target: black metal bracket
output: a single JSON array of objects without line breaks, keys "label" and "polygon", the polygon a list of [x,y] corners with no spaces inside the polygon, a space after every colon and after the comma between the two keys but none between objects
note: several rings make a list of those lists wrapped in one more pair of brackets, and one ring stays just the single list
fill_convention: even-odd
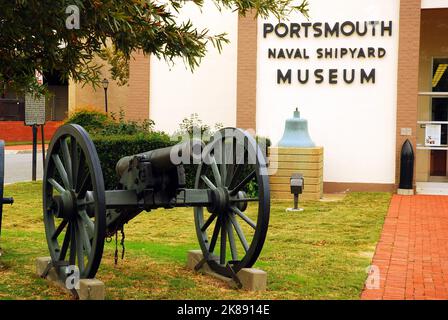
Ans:
[{"label": "black metal bracket", "polygon": [[[226,276],[225,277],[233,280],[237,286],[238,289],[242,289],[243,287],[243,285],[241,281],[234,270],[232,266],[232,265],[240,261],[229,261],[226,266],[226,268],[228,271],[230,275],[230,277]],[[207,259],[205,258],[199,261],[199,262],[194,268],[194,269],[197,273],[203,267],[206,262],[207,264]]]},{"label": "black metal bracket", "polygon": [[207,259],[203,258],[194,268],[195,271],[198,272],[203,267],[206,262],[207,264]]},{"label": "black metal bracket", "polygon": [[[60,276],[60,272],[59,272],[61,267],[65,267],[69,265],[69,263],[65,261],[59,261],[55,262],[52,260],[50,260],[47,265],[44,271],[40,276],[41,278],[45,279],[49,276],[48,275],[53,267],[56,271],[60,281],[64,281],[66,279],[64,279]],[[72,295],[75,300],[79,300],[79,296],[77,291],[73,288],[74,289],[68,289]]]},{"label": "black metal bracket", "polygon": [[231,275],[232,280],[236,283],[238,289],[242,289],[243,287],[243,285],[240,279],[239,278],[231,265],[232,261],[231,261],[227,263],[226,267],[230,273]]}]

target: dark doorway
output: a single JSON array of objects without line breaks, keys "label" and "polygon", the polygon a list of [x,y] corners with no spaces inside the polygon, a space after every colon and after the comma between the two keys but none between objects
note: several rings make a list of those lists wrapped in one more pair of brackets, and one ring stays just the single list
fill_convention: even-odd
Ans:
[{"label": "dark doorway", "polygon": [[[431,154],[430,173],[431,176],[447,176],[447,150],[431,150]],[[432,98],[432,121],[448,121],[448,98]],[[447,145],[447,140],[448,136],[447,133],[448,125],[441,125],[441,145]]]},{"label": "dark doorway", "polygon": [[48,87],[49,92],[50,90],[50,95],[46,103],[46,121],[60,121],[64,120],[67,116],[68,110],[68,80],[62,79],[60,73],[56,72],[52,73],[44,74],[44,82]]},{"label": "dark doorway", "polygon": [[[433,59],[433,65],[432,92],[448,92],[448,59]],[[443,176],[447,176],[447,150],[431,150],[430,167],[430,176],[440,177]],[[442,122],[448,122],[448,98],[440,98],[434,97],[432,98],[431,115],[431,121]],[[441,124],[441,145],[445,147],[448,143],[448,124]]]}]

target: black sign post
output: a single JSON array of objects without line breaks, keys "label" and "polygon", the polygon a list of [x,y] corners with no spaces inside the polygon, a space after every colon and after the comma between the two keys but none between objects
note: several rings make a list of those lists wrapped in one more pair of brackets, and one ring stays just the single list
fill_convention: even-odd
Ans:
[{"label": "black sign post", "polygon": [[45,97],[35,97],[31,95],[26,95],[25,100],[25,126],[32,126],[32,131],[33,139],[32,143],[33,147],[32,154],[32,181],[36,181],[37,177],[36,173],[37,171],[37,142],[38,126],[41,126],[42,130],[42,148],[44,163],[45,165],[45,147],[44,132],[43,128],[45,123]]},{"label": "black sign post", "polygon": [[33,144],[32,157],[32,181],[36,181],[37,155],[37,136],[38,126],[33,124],[32,129],[33,141],[32,146]]},{"label": "black sign post", "polygon": [[45,152],[45,139],[44,128],[44,124],[42,124],[41,127],[41,137],[42,147],[42,151],[43,167],[45,164],[45,157],[46,159]]}]

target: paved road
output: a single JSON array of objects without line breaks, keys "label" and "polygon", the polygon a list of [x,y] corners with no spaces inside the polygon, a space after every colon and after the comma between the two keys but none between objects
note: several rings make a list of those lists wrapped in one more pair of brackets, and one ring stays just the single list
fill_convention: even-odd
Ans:
[{"label": "paved road", "polygon": [[[5,154],[5,183],[11,183],[28,181],[32,181],[32,154],[29,153],[25,154]],[[38,152],[37,157],[38,162],[37,171],[37,179],[42,180],[43,173],[42,164],[42,154]]]}]

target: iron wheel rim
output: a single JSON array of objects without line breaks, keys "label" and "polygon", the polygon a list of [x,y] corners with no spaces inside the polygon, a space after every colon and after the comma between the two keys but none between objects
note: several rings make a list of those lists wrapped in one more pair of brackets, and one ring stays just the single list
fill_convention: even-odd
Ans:
[{"label": "iron wheel rim", "polygon": [[[52,261],[61,264],[75,265],[79,268],[80,278],[94,278],[101,262],[104,246],[106,227],[106,219],[105,190],[103,176],[97,152],[95,147],[87,132],[79,125],[70,124],[59,128],[55,134],[48,149],[44,175],[43,192],[43,199],[44,221],[47,242]],[[56,217],[55,213],[57,205],[53,193],[63,194],[62,189],[69,192],[76,204],[71,217]],[[61,169],[61,162],[67,176],[62,178]]]},{"label": "iron wheel rim", "polygon": [[[256,210],[257,221],[250,221],[256,225],[250,242],[246,234],[248,223],[231,209],[228,213],[218,214],[214,219],[212,214],[205,220],[205,208],[199,207],[194,208],[196,232],[203,255],[212,270],[224,276],[231,277],[233,272],[237,273],[243,268],[251,268],[257,260],[265,243],[269,223],[270,209],[270,194],[266,163],[266,159],[254,138],[242,130],[233,128],[227,128],[219,131],[211,143],[206,146],[203,153],[204,160],[218,144],[224,143],[219,137],[224,135],[224,140],[230,138],[234,141],[243,138],[245,151],[253,150],[256,162],[251,173],[255,171],[254,177],[248,183],[254,179],[258,182],[258,200],[254,203],[258,206]],[[206,184],[202,176],[208,177],[207,170],[214,177],[212,166],[202,162],[198,167],[195,183],[195,189],[211,189],[210,181]],[[221,183],[231,192],[239,183],[233,181],[236,173],[229,174],[231,165],[224,164],[226,177]],[[231,243],[231,234],[233,234],[233,240],[235,244],[239,241],[240,245],[237,249],[236,260]],[[240,235],[241,231],[248,244],[244,245]],[[224,264],[221,254],[224,249],[225,253]],[[223,165],[218,165],[221,174],[223,172]],[[214,254],[217,246],[219,250],[219,255]],[[207,231],[214,230],[210,238]],[[226,244],[226,249],[222,245],[223,239]],[[232,271],[227,267],[230,263]],[[219,184],[215,179],[213,184]],[[246,225],[246,230],[240,227]],[[247,167],[245,162],[242,168]],[[246,214],[240,210],[240,214]],[[238,224],[240,230],[237,232]],[[237,152],[233,152],[235,157]],[[214,220],[210,224],[210,219]],[[231,207],[235,206],[234,202]]]}]

